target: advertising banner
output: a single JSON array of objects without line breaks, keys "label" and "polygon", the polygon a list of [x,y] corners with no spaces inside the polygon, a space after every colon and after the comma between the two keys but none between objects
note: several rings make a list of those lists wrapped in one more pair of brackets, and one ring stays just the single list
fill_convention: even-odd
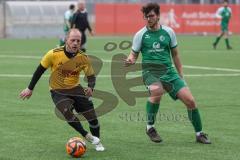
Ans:
[{"label": "advertising banner", "polygon": [[[173,28],[176,33],[189,34],[215,34],[220,32],[220,19],[216,18],[216,11],[221,5],[195,5],[160,5],[161,14],[160,15],[160,20],[161,24],[167,25]],[[141,10],[142,5],[138,4],[96,4],[95,8],[96,18],[96,34],[120,35],[124,35],[132,34],[138,30],[145,25],[145,24]],[[232,17],[230,21],[229,27],[229,31],[233,33],[240,33],[240,5],[229,5],[232,10]]]}]

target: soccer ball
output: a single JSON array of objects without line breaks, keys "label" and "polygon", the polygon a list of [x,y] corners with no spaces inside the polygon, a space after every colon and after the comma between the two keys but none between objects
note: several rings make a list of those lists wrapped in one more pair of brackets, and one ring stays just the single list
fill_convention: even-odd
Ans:
[{"label": "soccer ball", "polygon": [[86,151],[86,144],[83,139],[82,139],[79,137],[72,137],[74,138],[70,138],[66,144],[66,150],[67,154],[68,154],[73,157],[78,158],[82,156]]}]

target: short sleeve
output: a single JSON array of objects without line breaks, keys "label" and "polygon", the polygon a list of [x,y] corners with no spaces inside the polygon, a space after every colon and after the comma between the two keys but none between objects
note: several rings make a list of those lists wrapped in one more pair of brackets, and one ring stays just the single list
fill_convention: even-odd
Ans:
[{"label": "short sleeve", "polygon": [[142,43],[142,39],[143,35],[147,30],[145,26],[144,28],[143,28],[135,34],[134,39],[133,37],[132,51],[135,53],[139,53],[141,51]]},{"label": "short sleeve", "polygon": [[166,31],[170,38],[170,40],[169,44],[170,48],[174,48],[177,47],[177,40],[176,35],[173,29],[167,26],[163,25],[162,24],[162,29]]},{"label": "short sleeve", "polygon": [[223,9],[221,6],[219,9],[218,7],[218,11],[217,9],[215,16],[218,18],[221,18],[221,13]]},{"label": "short sleeve", "polygon": [[171,29],[169,33],[170,35],[171,40],[170,45],[171,48],[173,48],[177,47],[177,40],[175,32]]},{"label": "short sleeve", "polygon": [[47,69],[48,68],[51,66],[52,66],[53,52],[53,50],[51,50],[45,54],[40,63],[41,63],[42,66]]},{"label": "short sleeve", "polygon": [[132,49],[134,53],[139,53],[141,49],[141,38],[139,34],[135,34],[134,38],[133,39]]},{"label": "short sleeve", "polygon": [[231,14],[232,14],[232,10],[229,6],[228,9],[230,13]]},{"label": "short sleeve", "polygon": [[71,16],[71,13],[67,11],[66,13],[65,11],[64,18],[65,20],[69,20]]}]

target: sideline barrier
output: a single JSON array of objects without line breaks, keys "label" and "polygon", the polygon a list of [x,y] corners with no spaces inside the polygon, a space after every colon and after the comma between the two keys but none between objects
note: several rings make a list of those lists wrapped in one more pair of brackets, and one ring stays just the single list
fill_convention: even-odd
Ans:
[{"label": "sideline barrier", "polygon": [[[215,18],[216,10],[222,5],[199,5],[195,4],[193,5],[160,5],[161,10],[161,14],[160,19],[161,23],[169,26],[173,28],[176,33],[189,34],[215,34],[220,32],[220,19]],[[97,35],[127,35],[132,34],[139,30],[145,23],[142,16],[141,9],[142,4],[104,4],[96,4],[95,8],[96,22],[95,27]],[[232,17],[230,21],[229,31],[233,33],[240,33],[240,5],[230,5],[232,12]]]}]

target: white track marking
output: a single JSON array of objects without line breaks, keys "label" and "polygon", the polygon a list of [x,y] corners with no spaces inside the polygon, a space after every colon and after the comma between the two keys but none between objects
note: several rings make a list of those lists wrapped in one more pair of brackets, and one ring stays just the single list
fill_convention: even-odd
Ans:
[{"label": "white track marking", "polygon": [[23,59],[41,59],[41,57],[39,56],[34,56],[20,55],[0,55],[0,58],[10,58]]},{"label": "white track marking", "polygon": [[183,66],[184,68],[195,69],[209,70],[222,71],[236,72],[240,72],[240,69],[236,69],[224,68],[220,68],[210,67],[196,66],[185,65]]},{"label": "white track marking", "polygon": [[[240,76],[240,73],[236,73],[234,74],[187,74],[183,76],[185,77],[233,77]],[[30,74],[0,74],[0,77],[5,78],[30,78],[33,76]],[[114,76],[108,75],[97,75],[97,78],[102,78],[119,77],[123,77],[123,75],[112,75]],[[141,77],[141,74],[137,75],[129,75],[127,76],[128,78]],[[49,75],[44,75],[41,77],[48,78],[51,76]],[[83,77],[85,76],[80,76]]]},{"label": "white track marking", "polygon": [[[0,77],[7,78],[30,78],[33,76],[30,74],[0,74]],[[49,77],[49,75],[42,75],[42,77]]]},{"label": "white track marking", "polygon": [[183,76],[185,77],[231,77],[240,76],[240,73],[235,73],[233,74],[187,74]]},{"label": "white track marking", "polygon": [[[194,69],[208,70],[219,71],[235,72],[240,72],[240,69],[224,68],[212,67],[198,66],[184,65],[183,68]],[[40,56],[36,56],[20,55],[0,55],[0,58],[9,58],[24,59],[41,59],[41,57]],[[112,60],[101,60],[106,63],[109,63],[114,62]],[[121,61],[115,61],[115,62],[124,63]]]},{"label": "white track marking", "polygon": [[[5,54],[25,54],[27,53],[30,54],[45,53],[49,50],[41,50],[25,51],[11,51],[7,50],[9,51],[0,50],[0,53]],[[233,50],[229,51],[225,50],[199,50],[196,52],[205,53],[217,53],[215,54],[230,52],[235,54],[236,53],[240,53],[239,51]],[[120,53],[125,52],[123,53],[127,52],[128,54],[128,51],[122,50],[124,51],[120,50],[109,51],[101,50],[87,50],[87,52],[92,53]],[[197,51],[195,50],[184,50],[180,52],[188,53],[191,52],[189,53],[194,53]]]}]

